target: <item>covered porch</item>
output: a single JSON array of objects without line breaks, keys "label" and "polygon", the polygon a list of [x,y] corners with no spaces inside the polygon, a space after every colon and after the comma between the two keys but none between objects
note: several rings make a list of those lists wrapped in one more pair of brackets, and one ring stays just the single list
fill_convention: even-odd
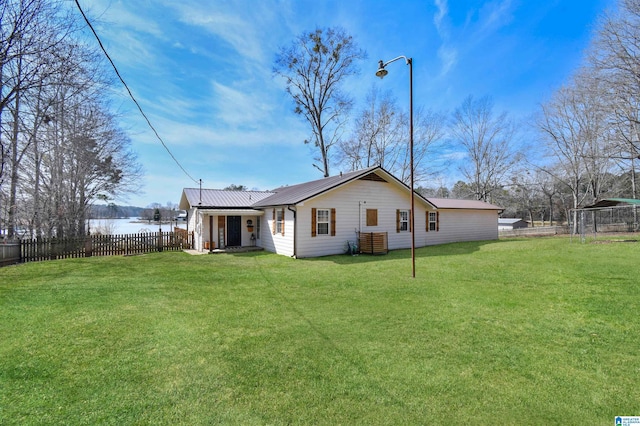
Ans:
[{"label": "covered porch", "polygon": [[198,209],[198,224],[201,230],[195,234],[201,237],[194,243],[196,251],[215,253],[225,252],[254,249],[261,249],[261,240],[260,235],[262,223],[263,211],[251,209],[230,209]]}]

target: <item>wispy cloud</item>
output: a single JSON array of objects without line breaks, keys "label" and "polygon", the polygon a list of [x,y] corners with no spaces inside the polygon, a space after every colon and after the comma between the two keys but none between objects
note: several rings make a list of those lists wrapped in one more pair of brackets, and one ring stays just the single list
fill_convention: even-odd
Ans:
[{"label": "wispy cloud", "polygon": [[447,0],[435,0],[435,4],[437,11],[434,17],[434,23],[439,34],[442,36],[445,31],[443,27],[443,22],[448,13],[448,7]]},{"label": "wispy cloud", "polygon": [[[426,2],[311,0],[145,0],[81,0],[123,77],[168,146],[192,176],[205,179],[207,187],[233,183],[266,188],[320,177],[311,164],[317,152],[302,142],[310,133],[309,125],[292,111],[293,105],[285,90],[284,80],[272,77],[273,60],[280,46],[287,46],[300,33],[317,27],[344,26],[374,58],[362,65],[362,74],[352,79],[346,86],[357,102],[362,102],[370,85],[379,83],[370,70],[378,58],[405,53],[416,55],[417,71],[438,77],[416,80],[416,96],[444,109],[453,108],[459,98],[473,92],[490,93],[503,103],[512,102],[515,82],[521,99],[527,99],[519,107],[525,110],[557,71],[559,60],[575,51],[573,35],[547,43],[544,28],[527,31],[540,23],[530,21],[532,12],[542,13],[539,8],[559,13],[552,34],[565,34],[566,26],[559,10],[586,9],[589,2],[573,6],[551,7],[541,2],[526,2],[518,0],[477,0],[473,1],[433,0]],[[122,87],[118,83],[107,96],[123,111],[123,126],[130,136],[148,174],[146,203],[166,200],[178,195],[182,185],[192,185],[168,156]],[[553,64],[535,63],[536,55],[523,55],[523,49],[534,36],[536,42],[557,53]],[[435,161],[439,164],[464,162],[464,153],[444,152]],[[384,88],[396,83],[399,98],[407,93],[403,78],[385,79]],[[582,29],[587,25],[586,16],[572,16]],[[273,173],[274,164],[286,166],[286,173]],[[380,30],[390,36],[381,41]],[[455,173],[453,165],[446,173]],[[88,33],[90,43],[96,43]]]},{"label": "wispy cloud", "polygon": [[453,69],[457,62],[458,58],[458,52],[456,48],[444,44],[439,47],[437,54],[442,64],[441,67],[441,75],[445,75],[449,73]]},{"label": "wispy cloud", "polygon": [[513,13],[512,0],[504,0],[502,1],[495,1],[486,3],[479,11],[479,22],[480,26],[477,32],[481,35],[493,32],[510,23],[513,18]]},{"label": "wispy cloud", "polygon": [[436,29],[442,41],[441,45],[438,49],[438,57],[442,63],[441,67],[440,76],[446,76],[455,66],[458,59],[458,49],[452,45],[450,38],[450,33],[448,19],[448,12],[449,12],[447,0],[435,0],[434,4],[435,4],[437,10],[433,18]]},{"label": "wispy cloud", "polygon": [[135,4],[124,3],[120,1],[93,0],[89,9],[92,15],[96,16],[98,20],[106,25],[117,27],[120,30],[134,31],[138,33],[143,33],[151,35],[159,39],[164,38],[164,32],[162,28],[156,20],[148,19],[145,14],[137,13],[137,9]]},{"label": "wispy cloud", "polygon": [[248,2],[239,1],[217,2],[186,1],[176,2],[171,1],[166,5],[173,8],[178,14],[179,20],[186,25],[198,27],[219,38],[229,45],[242,60],[260,63],[272,60],[265,47],[277,26],[273,25],[279,20],[277,11],[281,8],[272,1]]},{"label": "wispy cloud", "polygon": [[496,34],[501,29],[513,21],[514,7],[513,0],[493,0],[482,3],[479,7],[467,9],[464,15],[464,22],[453,22],[450,13],[448,0],[434,0],[436,11],[433,17],[434,25],[441,41],[437,54],[441,64],[440,77],[444,77],[455,68],[461,57],[468,54],[472,49]]},{"label": "wispy cloud", "polygon": [[215,81],[213,84],[217,107],[216,116],[220,119],[227,125],[233,127],[243,127],[247,128],[254,127],[256,123],[264,122],[270,114],[271,108],[265,103],[260,101],[258,97],[253,93],[246,90],[239,90]]}]

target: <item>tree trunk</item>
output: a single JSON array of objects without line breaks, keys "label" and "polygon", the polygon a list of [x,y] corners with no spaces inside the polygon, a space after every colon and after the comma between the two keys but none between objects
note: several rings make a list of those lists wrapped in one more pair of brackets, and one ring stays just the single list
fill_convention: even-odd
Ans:
[{"label": "tree trunk", "polygon": [[18,162],[18,151],[19,145],[18,141],[19,137],[19,122],[20,94],[18,90],[15,96],[15,104],[12,113],[13,122],[11,138],[11,171],[10,180],[9,203],[9,207],[8,222],[7,226],[8,230],[8,236],[10,239],[15,237],[17,212],[17,188],[19,176],[18,171],[19,167]]}]

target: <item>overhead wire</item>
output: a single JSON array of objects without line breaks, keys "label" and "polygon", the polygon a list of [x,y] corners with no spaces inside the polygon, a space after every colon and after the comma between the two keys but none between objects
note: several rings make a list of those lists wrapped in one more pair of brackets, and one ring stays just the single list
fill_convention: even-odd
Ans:
[{"label": "overhead wire", "polygon": [[180,163],[168,147],[155,128],[148,117],[143,110],[141,106],[134,96],[129,87],[121,75],[115,64],[106,50],[100,38],[80,5],[78,0],[75,0],[75,4],[80,12],[89,28],[95,37],[101,49],[110,63],[119,79],[127,91],[130,97],[149,126],[157,138],[170,156],[187,177],[196,183],[200,182],[193,178]]}]

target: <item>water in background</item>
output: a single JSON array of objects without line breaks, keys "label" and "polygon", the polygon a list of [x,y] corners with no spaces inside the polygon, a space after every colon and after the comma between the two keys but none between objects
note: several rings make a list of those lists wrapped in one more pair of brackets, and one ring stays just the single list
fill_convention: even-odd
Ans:
[{"label": "water in background", "polygon": [[[159,228],[158,224],[153,222],[149,223],[147,222],[137,221],[134,219],[92,219],[89,221],[90,231],[92,234],[99,231],[103,234],[130,234],[152,232],[158,232]],[[175,226],[176,228],[176,221],[170,223],[163,223],[161,227],[163,232],[167,232],[172,231]],[[177,221],[177,227],[184,229],[186,229],[186,221]]]}]

